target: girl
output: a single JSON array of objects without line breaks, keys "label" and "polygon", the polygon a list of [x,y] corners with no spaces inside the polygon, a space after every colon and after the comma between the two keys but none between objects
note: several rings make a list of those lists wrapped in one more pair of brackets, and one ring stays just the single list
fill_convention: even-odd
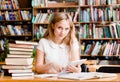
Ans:
[{"label": "girl", "polygon": [[39,44],[37,47],[37,51],[36,62],[35,66],[37,74],[38,73],[58,73],[62,71],[64,69],[68,72],[80,72],[81,70],[80,66],[79,65],[75,66],[68,66],[68,63],[72,61],[79,60],[80,56],[79,42],[78,41],[75,35],[75,29],[74,24],[73,24],[70,16],[66,13],[54,13],[51,21],[43,38],[40,39]]}]

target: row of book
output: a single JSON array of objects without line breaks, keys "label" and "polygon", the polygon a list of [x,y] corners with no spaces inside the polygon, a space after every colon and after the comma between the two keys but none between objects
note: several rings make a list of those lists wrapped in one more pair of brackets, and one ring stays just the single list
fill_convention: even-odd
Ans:
[{"label": "row of book", "polygon": [[31,19],[31,15],[30,11],[22,10],[24,11],[20,10],[22,11],[0,11],[0,21],[3,20],[30,20]]},{"label": "row of book", "polygon": [[47,25],[45,28],[45,24],[44,26],[39,25],[39,27],[34,28],[34,38],[38,40],[42,37],[43,37],[44,33],[46,32],[47,28],[46,29]]},{"label": "row of book", "polygon": [[119,4],[120,2],[119,0],[79,0],[80,5],[104,5],[109,4],[107,5],[114,4]]},{"label": "row of book", "polygon": [[87,22],[94,21],[92,22],[103,21],[119,21],[120,19],[120,10],[117,8],[108,7],[96,8],[91,7],[89,8],[85,8],[80,11],[80,15],[81,13],[80,17],[80,21],[83,22]]},{"label": "row of book", "polygon": [[43,13],[38,13],[35,18],[34,23],[49,23],[51,19],[53,14]]},{"label": "row of book", "polygon": [[0,0],[0,9],[19,9],[19,5],[18,0]]},{"label": "row of book", "polygon": [[48,0],[32,0],[32,6],[37,7],[41,7],[48,6]]},{"label": "row of book", "polygon": [[[57,6],[61,6],[72,5],[76,2],[78,2],[78,0],[63,0],[65,1],[61,0],[33,0],[32,2],[32,6],[35,7],[53,7],[57,5]],[[66,5],[66,3],[67,3],[67,4]]]},{"label": "row of book", "polygon": [[85,55],[94,56],[119,56],[120,54],[120,42],[115,41],[111,42],[113,41],[107,42],[95,41],[97,42],[89,43],[82,43],[82,50],[81,54]]},{"label": "row of book", "polygon": [[96,38],[94,39],[99,38],[120,38],[120,24],[118,23],[114,23],[109,25],[107,26],[108,25],[104,26],[101,25],[100,27],[100,25],[98,26],[94,24],[89,24],[91,25],[87,24],[84,24],[80,26],[79,33],[78,31],[79,38]]},{"label": "row of book", "polygon": [[30,29],[29,31],[29,26],[25,25],[18,25],[12,26],[14,25],[9,25],[5,26],[1,25],[0,28],[0,34],[3,35],[22,35],[31,34]]},{"label": "row of book", "polygon": [[6,75],[8,75],[12,76],[12,79],[23,79],[34,78],[34,73],[32,67],[33,69],[33,56],[32,58],[34,48],[37,46],[37,42],[33,42],[21,41],[15,41],[15,43],[9,43],[9,53],[8,53],[6,58],[5,59],[5,65],[2,65],[2,69],[6,70]]},{"label": "row of book", "polygon": [[[36,14],[36,15],[34,19],[34,22],[32,23],[49,23],[50,22],[53,15],[52,13],[40,13]],[[78,9],[72,10],[74,9],[70,10],[66,10],[71,17],[73,22],[77,22],[78,20],[78,15],[79,17],[78,13],[79,15]],[[60,10],[56,11],[56,12],[60,12],[58,11]],[[53,11],[49,11],[47,12],[51,12]]]}]

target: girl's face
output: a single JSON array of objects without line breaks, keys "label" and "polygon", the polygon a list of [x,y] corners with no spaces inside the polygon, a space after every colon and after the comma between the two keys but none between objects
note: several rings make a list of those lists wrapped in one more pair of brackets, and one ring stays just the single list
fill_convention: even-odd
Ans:
[{"label": "girl's face", "polygon": [[56,23],[53,28],[54,30],[55,39],[60,40],[62,41],[67,35],[69,33],[70,29],[70,25],[68,21],[66,20],[61,20],[61,21]]}]

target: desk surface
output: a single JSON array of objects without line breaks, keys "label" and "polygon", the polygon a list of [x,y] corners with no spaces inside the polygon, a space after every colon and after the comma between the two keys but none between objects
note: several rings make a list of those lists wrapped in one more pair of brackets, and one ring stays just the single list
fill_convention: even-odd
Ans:
[{"label": "desk surface", "polygon": [[24,79],[19,80],[15,80],[11,79],[11,77],[10,76],[6,76],[2,78],[0,78],[0,82],[62,82],[60,81],[65,82],[65,81],[70,82],[74,82],[72,81],[76,82],[80,81],[78,82],[104,82],[102,81],[107,82],[120,82],[120,73],[116,75],[118,75],[119,76],[115,77],[110,78],[112,77],[108,78],[95,79],[83,80],[73,80],[63,79],[59,79],[55,77],[51,78],[38,78],[23,80]]}]

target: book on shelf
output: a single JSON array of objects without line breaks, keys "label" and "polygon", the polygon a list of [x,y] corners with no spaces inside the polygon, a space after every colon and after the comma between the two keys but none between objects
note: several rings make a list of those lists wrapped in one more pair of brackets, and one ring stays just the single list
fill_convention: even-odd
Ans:
[{"label": "book on shelf", "polygon": [[33,58],[5,58],[5,63],[8,65],[31,65],[33,62]]},{"label": "book on shelf", "polygon": [[2,69],[7,69],[16,70],[14,69],[18,70],[19,68],[19,70],[26,69],[32,69],[33,65],[2,65]]}]

